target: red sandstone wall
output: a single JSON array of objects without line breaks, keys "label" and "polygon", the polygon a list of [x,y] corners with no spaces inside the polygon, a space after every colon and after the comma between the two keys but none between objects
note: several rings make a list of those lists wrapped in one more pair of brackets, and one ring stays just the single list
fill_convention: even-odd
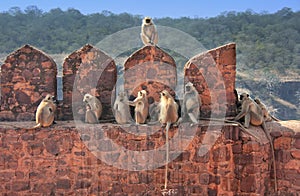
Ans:
[{"label": "red sandstone wall", "polygon": [[124,65],[124,90],[130,95],[137,96],[137,92],[143,89],[147,91],[149,100],[154,100],[158,103],[160,99],[159,96],[161,91],[165,89],[169,90],[174,97],[175,93],[174,91],[177,83],[177,79],[176,66],[174,59],[168,54],[158,47],[156,46],[145,46],[131,55],[127,60]]},{"label": "red sandstone wall", "polygon": [[82,101],[85,93],[88,93],[97,97],[101,101],[103,108],[103,112],[101,118],[104,120],[113,119],[111,105],[112,95],[114,98],[114,93],[112,92],[115,86],[117,78],[117,71],[115,63],[112,59],[99,49],[97,49],[90,45],[87,45],[69,55],[65,60],[63,66],[63,106],[61,117],[61,119],[66,120],[73,119],[73,111],[75,115],[75,119],[84,119],[84,113],[85,107]]},{"label": "red sandstone wall", "polygon": [[[38,130],[27,130],[21,129],[15,130],[11,125],[0,126],[0,193],[11,195],[100,195],[159,195],[164,183],[164,166],[156,169],[147,171],[129,171],[112,167],[106,164],[101,160],[94,156],[92,147],[87,148],[94,139],[103,142],[109,138],[118,144],[130,149],[139,151],[160,146],[164,141],[164,133],[158,128],[156,133],[149,137],[134,136],[113,125],[107,124],[96,125],[98,131],[86,132],[67,127],[74,127],[74,125],[58,122],[59,126]],[[213,125],[209,128],[205,124],[197,128],[196,135],[186,150],[177,158],[168,164],[169,171],[168,175],[169,187],[177,190],[177,195],[273,195],[273,174],[271,164],[270,148],[260,128],[251,128],[251,131],[256,131],[262,139],[260,143],[240,132],[238,128],[230,126]],[[268,123],[273,137],[276,150],[276,159],[280,195],[296,195],[300,190],[299,178],[300,150],[300,121],[291,122],[281,122],[291,128],[275,123]],[[111,155],[106,159],[113,159],[117,162],[131,162],[133,157],[116,156],[115,149],[109,145],[103,144],[100,150]],[[177,129],[171,129],[170,138],[174,137]],[[209,142],[213,136],[217,138],[211,147]],[[153,157],[153,161],[160,160],[160,157]],[[207,148],[208,152],[204,153],[202,147]],[[132,130],[137,128],[133,125]],[[14,125],[21,125],[21,122]]]},{"label": "red sandstone wall", "polygon": [[[109,124],[87,125],[82,123],[75,128],[74,124],[60,121],[51,128],[34,130],[25,130],[17,127],[32,127],[33,122],[0,123],[0,193],[11,195],[159,195],[164,183],[164,166],[144,171],[131,171],[114,167],[106,163],[110,161],[119,166],[134,166],[137,170],[146,165],[161,163],[164,159],[164,155],[134,157],[123,152],[127,151],[140,152],[158,149],[165,144],[165,132],[158,126],[128,126],[122,130],[119,126]],[[168,164],[168,174],[169,188],[176,190],[178,195],[274,195],[273,176],[269,144],[260,128],[252,126],[251,131],[258,135],[261,141],[257,141],[241,133],[237,127],[218,125],[207,126],[207,122],[202,122],[194,136],[189,127],[183,129],[173,128],[170,132],[170,138],[174,138],[177,133],[184,133],[177,144],[171,147],[171,156],[177,153],[176,149],[188,138],[192,137],[192,141],[180,156]],[[2,119],[8,116],[10,120],[21,120],[23,116],[32,118],[40,96],[49,91],[56,92],[56,66],[51,59],[32,47],[26,45],[10,55],[2,67],[1,92],[4,97],[1,101],[1,111]],[[114,62],[105,54],[89,45],[67,56],[64,65],[64,100],[61,118],[73,119],[72,106],[79,119],[83,117],[82,100],[84,93],[92,93],[99,97],[105,106],[104,118],[111,118],[110,102],[114,95],[113,90],[116,80],[116,68]],[[185,66],[185,79],[194,83],[202,99],[201,115],[209,117],[212,111],[219,115],[235,115],[233,90],[235,85],[235,44],[229,44],[192,58]],[[167,87],[173,89],[176,85],[176,66],[174,60],[168,54],[156,47],[146,46],[132,55],[125,64],[125,89],[135,92],[141,89],[146,89],[151,97],[158,102],[158,92]],[[272,123],[268,124],[274,141],[279,189],[279,195],[296,195],[300,190],[299,177],[300,169],[300,123],[290,122]],[[147,136],[130,134],[129,132],[139,134],[143,132],[148,133],[152,130],[157,131]],[[115,145],[124,147],[120,152]],[[78,85],[72,86],[77,79]],[[13,110],[15,115],[6,111]],[[99,75],[103,70],[105,74]],[[152,80],[164,82],[157,83]],[[30,97],[27,93],[33,93]]]},{"label": "red sandstone wall", "polygon": [[18,121],[27,120],[35,120],[35,112],[37,107],[40,102],[48,93],[56,96],[57,83],[56,79],[57,71],[56,65],[52,58],[41,51],[29,45],[25,45],[11,54],[6,58],[5,62],[1,67],[1,95],[0,120]]},{"label": "red sandstone wall", "polygon": [[192,82],[198,91],[202,100],[201,113],[201,117],[211,117],[211,115],[216,117],[221,116],[236,116],[236,109],[235,102],[236,98],[234,92],[235,87],[236,65],[236,47],[234,43],[232,43],[211,50],[205,53],[196,56],[189,60],[186,64],[184,68],[185,80]]}]

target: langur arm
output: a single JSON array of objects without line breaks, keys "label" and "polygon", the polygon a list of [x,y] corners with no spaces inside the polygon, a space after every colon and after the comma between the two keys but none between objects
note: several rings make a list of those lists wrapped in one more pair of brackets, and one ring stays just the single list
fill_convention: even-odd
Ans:
[{"label": "langur arm", "polygon": [[146,33],[146,29],[150,27],[144,26],[142,29],[142,34],[141,32],[142,39],[148,43],[150,43],[151,39],[150,41],[150,37],[148,37]]},{"label": "langur arm", "polygon": [[202,101],[199,95],[198,96],[199,108],[202,104]]},{"label": "langur arm", "polygon": [[242,106],[242,111],[233,119],[236,121],[240,119],[246,115],[250,108],[249,109],[249,104],[245,107]]},{"label": "langur arm", "polygon": [[131,106],[135,106],[137,102],[136,98],[134,101],[127,101],[127,104]]},{"label": "langur arm", "polygon": [[198,109],[199,108],[199,104],[198,103],[194,103],[187,112],[190,113],[192,113],[194,109]]},{"label": "langur arm", "polygon": [[151,32],[152,32],[151,36],[151,40],[150,40],[152,44],[154,44],[156,39],[157,33],[153,24],[151,27]]},{"label": "langur arm", "polygon": [[114,105],[114,110],[117,111],[118,109],[118,104],[116,102]]}]

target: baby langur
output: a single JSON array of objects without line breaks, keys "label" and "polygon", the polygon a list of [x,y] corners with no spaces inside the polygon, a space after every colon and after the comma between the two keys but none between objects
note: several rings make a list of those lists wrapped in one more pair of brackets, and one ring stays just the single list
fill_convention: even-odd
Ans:
[{"label": "baby langur", "polygon": [[96,117],[94,113],[91,109],[90,105],[88,104],[86,104],[86,111],[85,118],[85,122],[90,124],[94,124],[98,123],[98,119]]},{"label": "baby langur", "polygon": [[146,120],[148,115],[149,107],[147,95],[147,92],[144,90],[142,90],[138,92],[138,95],[136,99],[128,102],[130,106],[135,106],[135,118],[136,124],[141,124],[145,123]]},{"label": "baby langur", "polygon": [[130,117],[130,113],[129,109],[128,102],[127,94],[124,92],[119,92],[117,97],[114,103],[113,109],[115,117],[116,120],[118,124],[123,124],[130,123],[131,121]]},{"label": "baby langur", "polygon": [[153,22],[151,18],[149,17],[145,17],[143,20],[142,26],[141,29],[141,38],[145,46],[146,45],[157,45],[158,41],[158,34],[156,28],[156,27]]},{"label": "baby langur", "polygon": [[102,105],[101,103],[96,97],[89,94],[85,94],[83,99],[83,103],[84,102],[89,105],[90,109],[90,110],[95,116],[97,120],[97,122],[100,118],[102,113]]},{"label": "baby langur", "polygon": [[37,109],[36,114],[36,123],[37,125],[32,128],[48,127],[53,124],[56,110],[56,101],[52,95],[48,94],[47,94],[45,98],[42,100]]},{"label": "baby langur", "polygon": [[182,118],[178,121],[183,122],[187,122],[198,123],[199,113],[200,113],[201,99],[199,96],[197,91],[191,82],[188,82],[185,86],[185,92],[183,100],[182,109]]},{"label": "baby langur", "polygon": [[245,117],[245,122],[244,127],[248,128],[250,124],[257,126],[262,126],[263,130],[264,131],[266,136],[270,143],[271,149],[273,166],[274,174],[274,185],[276,193],[277,191],[277,178],[276,169],[275,156],[273,143],[270,134],[267,129],[265,122],[264,114],[263,111],[259,105],[249,97],[249,94],[243,93],[240,95],[241,107],[241,112],[236,116],[234,120],[237,121],[243,117]]},{"label": "baby langur", "polygon": [[269,122],[273,120],[275,121],[279,121],[279,119],[271,115],[264,104],[261,102],[259,98],[255,98],[254,100],[260,107],[262,111],[264,116],[265,122]]}]

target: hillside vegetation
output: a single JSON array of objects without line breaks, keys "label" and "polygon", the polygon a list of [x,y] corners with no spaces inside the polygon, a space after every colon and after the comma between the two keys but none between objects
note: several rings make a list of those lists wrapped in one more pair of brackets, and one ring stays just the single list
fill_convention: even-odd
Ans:
[{"label": "hillside vegetation", "polygon": [[[276,106],[275,111],[279,111],[279,115],[284,115],[284,118],[299,118],[300,92],[299,88],[291,89],[292,93],[286,93],[282,96],[276,90],[281,89],[283,83],[291,81],[300,81],[300,11],[295,12],[288,8],[284,8],[274,13],[255,13],[250,10],[243,12],[225,12],[216,17],[208,18],[191,18],[185,17],[176,19],[168,18],[158,18],[154,19],[157,25],[167,26],[179,29],[189,34],[194,37],[208,49],[214,48],[230,42],[236,42],[237,46],[237,87],[242,90],[247,90],[257,96],[265,99],[268,105]],[[2,63],[5,56],[16,49],[25,44],[30,44],[40,49],[49,54],[68,54],[78,49],[87,43],[94,45],[107,36],[126,28],[140,26],[143,16],[125,13],[119,14],[114,14],[108,11],[104,11],[99,13],[84,15],[75,9],[69,9],[65,11],[58,8],[45,12],[35,6],[31,6],[23,10],[17,7],[10,8],[8,11],[0,13],[0,55]],[[280,111],[287,110],[282,108],[284,104],[295,109],[288,117]]]}]

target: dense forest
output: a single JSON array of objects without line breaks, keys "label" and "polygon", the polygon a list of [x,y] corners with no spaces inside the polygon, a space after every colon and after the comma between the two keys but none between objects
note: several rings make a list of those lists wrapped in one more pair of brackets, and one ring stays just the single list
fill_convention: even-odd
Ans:
[{"label": "dense forest", "polygon": [[[184,17],[175,19],[171,18],[154,18],[156,24],[175,28],[185,32],[194,37],[208,49],[214,48],[230,42],[236,42],[237,46],[237,56],[238,82],[238,87],[242,89],[247,89],[257,94],[267,100],[268,104],[274,107],[280,107],[285,104],[288,109],[293,109],[293,116],[299,119],[300,113],[299,109],[300,101],[300,91],[297,85],[291,98],[288,92],[286,97],[277,97],[280,95],[275,91],[281,88],[283,82],[292,81],[299,81],[300,69],[300,11],[293,11],[289,8],[284,8],[274,13],[256,13],[250,10],[243,12],[225,12],[215,17],[209,18],[194,18]],[[140,26],[143,16],[137,15],[132,15],[128,13],[116,14],[106,11],[99,13],[85,15],[74,9],[69,9],[65,11],[58,8],[45,12],[35,6],[30,6],[23,10],[17,7],[10,8],[8,11],[0,13],[0,54],[2,54],[2,62],[4,56],[25,44],[30,44],[40,49],[49,54],[67,54],[78,49],[87,43],[94,45],[107,36],[126,28]],[[266,91],[257,89],[257,87],[266,89]]]}]

